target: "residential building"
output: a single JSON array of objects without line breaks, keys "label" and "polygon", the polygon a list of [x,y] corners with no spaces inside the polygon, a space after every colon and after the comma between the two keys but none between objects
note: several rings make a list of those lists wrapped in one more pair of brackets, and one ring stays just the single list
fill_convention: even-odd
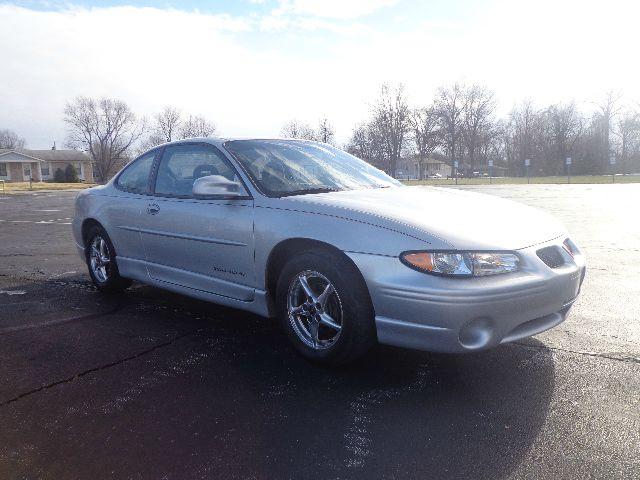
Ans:
[{"label": "residential building", "polygon": [[59,150],[54,148],[47,150],[9,149],[0,149],[0,180],[15,182],[27,181],[31,178],[34,182],[52,180],[57,169],[65,170],[69,164],[74,166],[80,181],[87,183],[93,183],[94,179],[91,159],[84,153],[74,150]]},{"label": "residential building", "polygon": [[[400,179],[415,179],[426,178],[438,174],[445,178],[451,175],[451,167],[443,161],[432,158],[428,158],[426,161],[420,162],[416,156],[409,156],[399,160],[396,170],[396,177]],[[422,174],[420,171],[420,167],[422,167]]]}]

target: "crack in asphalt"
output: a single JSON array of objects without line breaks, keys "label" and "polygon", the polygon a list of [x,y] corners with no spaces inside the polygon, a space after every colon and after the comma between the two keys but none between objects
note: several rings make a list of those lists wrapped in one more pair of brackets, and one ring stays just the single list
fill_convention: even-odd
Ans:
[{"label": "crack in asphalt", "polygon": [[157,344],[152,347],[127,357],[95,367],[88,369],[69,377],[33,389],[18,395],[6,401],[0,402],[0,408],[7,406],[24,398],[60,385],[72,382],[89,374],[106,370],[113,367],[118,366],[154,352],[159,349],[172,345],[175,342],[202,330],[203,329],[194,329],[183,334],[175,336],[168,341]]},{"label": "crack in asphalt", "polygon": [[527,348],[537,350],[543,350],[545,349],[586,356],[631,363],[640,363],[640,358],[633,356],[622,354],[616,356],[611,353],[604,353],[584,351],[574,350],[547,345],[541,346],[537,346],[519,342],[513,342],[513,344]]}]

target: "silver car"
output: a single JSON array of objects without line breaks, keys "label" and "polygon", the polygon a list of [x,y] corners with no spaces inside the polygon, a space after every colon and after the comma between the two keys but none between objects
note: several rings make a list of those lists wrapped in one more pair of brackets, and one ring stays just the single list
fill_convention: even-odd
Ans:
[{"label": "silver car", "polygon": [[91,277],[98,290],[114,292],[126,288],[132,280],[265,316],[279,318],[293,345],[307,358],[333,364],[347,362],[364,353],[374,342],[439,352],[471,352],[534,335],[562,323],[578,295],[585,272],[584,257],[559,221],[535,209],[492,196],[436,187],[407,187],[361,160],[331,146],[311,141],[201,138],[170,143],[152,149],[130,163],[107,184],[80,192],[72,228],[78,250],[87,263]]}]

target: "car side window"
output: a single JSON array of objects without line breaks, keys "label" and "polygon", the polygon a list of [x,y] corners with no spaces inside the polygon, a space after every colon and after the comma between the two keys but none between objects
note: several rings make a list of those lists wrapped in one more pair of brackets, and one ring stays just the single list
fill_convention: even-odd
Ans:
[{"label": "car side window", "polygon": [[117,186],[121,189],[133,193],[143,194],[148,193],[149,178],[156,152],[150,152],[141,157],[126,167],[124,171],[120,175],[117,180]]},{"label": "car side window", "polygon": [[176,145],[167,147],[164,152],[158,168],[155,187],[155,194],[187,198],[192,197],[193,182],[199,178],[210,175],[221,175],[232,181],[240,181],[235,171],[222,155],[215,148],[204,145]]}]

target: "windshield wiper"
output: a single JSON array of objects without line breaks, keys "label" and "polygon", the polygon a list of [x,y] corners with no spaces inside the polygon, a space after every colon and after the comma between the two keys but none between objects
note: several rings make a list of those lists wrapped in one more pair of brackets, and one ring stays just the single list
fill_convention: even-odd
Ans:
[{"label": "windshield wiper", "polygon": [[278,196],[281,197],[292,196],[299,195],[310,194],[325,193],[341,191],[339,189],[328,187],[319,187],[317,188],[302,189],[286,192],[284,192]]}]

